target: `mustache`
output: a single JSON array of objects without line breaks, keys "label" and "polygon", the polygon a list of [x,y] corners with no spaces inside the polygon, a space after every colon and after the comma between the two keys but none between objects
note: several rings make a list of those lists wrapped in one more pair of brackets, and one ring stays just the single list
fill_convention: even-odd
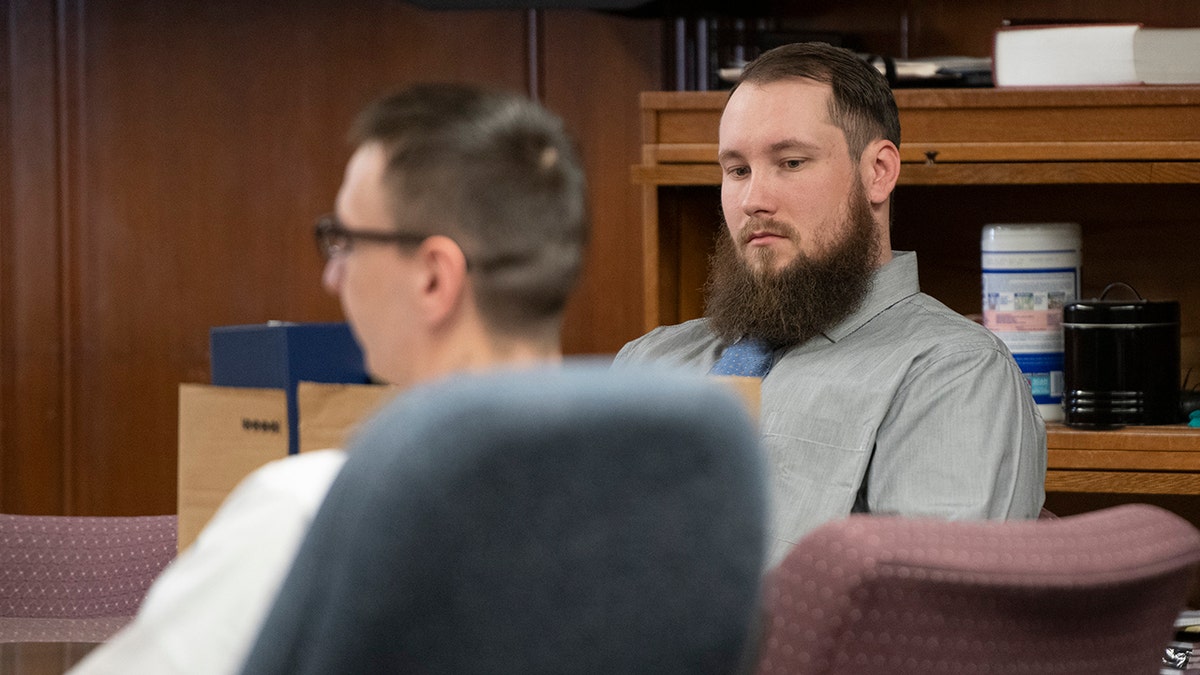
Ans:
[{"label": "mustache", "polygon": [[768,234],[783,237],[790,239],[795,239],[795,230],[789,224],[774,219],[752,218],[746,221],[739,234],[739,246],[744,247],[754,235]]}]

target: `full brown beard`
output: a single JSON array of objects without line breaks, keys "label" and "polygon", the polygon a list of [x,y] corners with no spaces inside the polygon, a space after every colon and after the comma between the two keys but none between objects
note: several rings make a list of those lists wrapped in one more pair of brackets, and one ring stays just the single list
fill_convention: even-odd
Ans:
[{"label": "full brown beard", "polygon": [[728,344],[744,336],[757,337],[775,348],[800,344],[834,326],[858,309],[871,287],[880,247],[873,218],[861,183],[851,194],[843,238],[818,257],[799,253],[794,261],[778,271],[772,269],[770,251],[761,257],[759,270],[749,267],[732,240],[727,227],[723,227],[710,262],[710,273],[705,287],[706,311],[711,330]]}]

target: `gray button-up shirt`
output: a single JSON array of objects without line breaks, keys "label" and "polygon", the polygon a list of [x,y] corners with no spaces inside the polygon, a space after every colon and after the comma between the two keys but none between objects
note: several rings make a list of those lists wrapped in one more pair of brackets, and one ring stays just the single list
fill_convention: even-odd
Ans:
[{"label": "gray button-up shirt", "polygon": [[[1046,462],[1045,428],[1027,383],[1005,345],[990,332],[919,291],[915,252],[897,252],[892,261],[876,272],[872,289],[858,311],[824,334],[776,353],[774,366],[763,381],[760,426],[771,469],[772,543],[767,560],[777,564],[796,540],[823,523],[857,511],[965,519],[1037,517],[1043,503]],[[707,373],[725,347],[708,329],[705,318],[655,330],[623,347],[615,364],[655,362]]]}]

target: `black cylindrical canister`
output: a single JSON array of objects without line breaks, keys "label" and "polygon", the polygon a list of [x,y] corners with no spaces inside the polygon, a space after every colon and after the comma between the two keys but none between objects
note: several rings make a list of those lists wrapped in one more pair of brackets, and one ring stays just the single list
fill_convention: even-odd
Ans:
[{"label": "black cylindrical canister", "polygon": [[1067,425],[1098,428],[1131,425],[1171,424],[1183,421],[1179,407],[1180,353],[1180,310],[1177,301],[1160,302],[1100,299],[1080,301],[1065,305],[1063,313],[1064,347],[1064,421]]}]

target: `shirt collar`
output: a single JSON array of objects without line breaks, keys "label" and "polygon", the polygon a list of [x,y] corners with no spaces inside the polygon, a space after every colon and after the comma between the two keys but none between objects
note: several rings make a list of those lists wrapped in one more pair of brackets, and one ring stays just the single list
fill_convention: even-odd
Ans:
[{"label": "shirt collar", "polygon": [[834,327],[824,331],[823,335],[832,342],[837,342],[854,332],[873,318],[898,302],[920,292],[919,284],[916,253],[909,251],[893,251],[892,260],[876,270],[872,280],[872,285],[859,308]]}]

